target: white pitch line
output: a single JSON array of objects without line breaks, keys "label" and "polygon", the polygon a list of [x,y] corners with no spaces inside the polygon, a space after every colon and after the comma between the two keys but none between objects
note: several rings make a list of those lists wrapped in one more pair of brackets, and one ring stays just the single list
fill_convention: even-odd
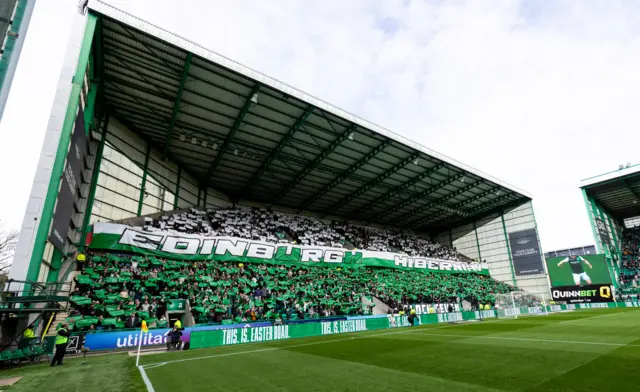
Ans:
[{"label": "white pitch line", "polygon": [[[285,349],[332,343],[356,339],[363,339],[383,336],[413,333],[418,333],[424,331],[466,325],[471,324],[471,322],[459,322],[459,323],[423,328],[417,330],[410,327],[401,327],[404,328],[411,328],[413,329],[396,332],[391,332],[358,336],[354,336],[345,338],[316,342],[293,345],[267,348],[262,349],[250,350],[206,356],[182,359],[156,363],[140,366],[149,369],[153,369],[164,365],[189,361],[215,358],[271,351]],[[498,322],[508,319],[488,319],[483,322]]]},{"label": "white pitch line", "polygon": [[612,346],[619,347],[625,346],[634,347],[640,347],[640,345],[636,345],[621,343],[597,342],[578,341],[566,340],[558,340],[538,339],[526,338],[504,337],[481,335],[470,335],[425,333],[421,331],[409,331],[409,333],[414,333],[429,336],[458,337],[463,338],[478,339],[506,340],[540,342],[547,343],[579,344],[590,345]]},{"label": "white pitch line", "polygon": [[140,372],[147,389],[148,392],[155,392],[155,391],[151,382],[142,366],[138,366],[138,368]]},{"label": "white pitch line", "polygon": [[[357,339],[363,339],[391,335],[405,334],[415,332],[420,332],[420,330],[426,330],[439,329],[445,327],[450,327],[462,325],[466,325],[468,323],[461,323],[459,324],[452,324],[445,326],[432,327],[428,328],[423,328],[417,331],[415,329],[396,332],[390,332],[378,334],[374,334],[359,336],[353,336],[345,338],[316,342],[277,347],[273,347],[261,349],[251,350],[220,354],[169,361],[145,365],[140,365],[148,369],[150,369],[162,366],[168,364],[197,360],[224,357],[238,355],[272,351],[284,349],[301,347],[331,343]],[[404,328],[413,328],[411,327],[401,327]]]}]

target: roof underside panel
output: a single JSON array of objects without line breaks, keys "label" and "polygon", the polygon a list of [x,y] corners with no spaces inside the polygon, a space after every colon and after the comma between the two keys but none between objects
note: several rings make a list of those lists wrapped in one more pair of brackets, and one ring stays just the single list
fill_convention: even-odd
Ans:
[{"label": "roof underside panel", "polygon": [[257,80],[203,57],[187,51],[110,17],[102,16],[97,41],[102,54],[103,97],[108,110],[130,128],[185,168],[205,186],[210,186],[236,199],[250,200],[302,210],[309,210],[354,220],[425,230],[439,230],[528,201],[528,196],[474,171],[404,143],[301,98],[277,89],[263,79]]},{"label": "roof underside panel", "polygon": [[618,177],[584,187],[588,194],[593,197],[596,201],[615,217],[620,220],[633,217],[640,216],[640,173],[637,172],[629,175]]}]

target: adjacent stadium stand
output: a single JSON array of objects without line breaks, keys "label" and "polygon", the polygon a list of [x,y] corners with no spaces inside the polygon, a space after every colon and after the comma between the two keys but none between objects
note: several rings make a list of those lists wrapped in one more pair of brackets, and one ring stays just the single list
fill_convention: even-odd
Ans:
[{"label": "adjacent stadium stand", "polygon": [[638,288],[640,285],[640,227],[635,227],[625,230],[623,237],[623,254],[620,266],[620,275],[621,283],[626,287],[633,287]]},{"label": "adjacent stadium stand", "polygon": [[640,293],[640,261],[639,257],[640,233],[640,165],[620,165],[617,170],[583,180],[581,186],[593,231],[597,252],[605,255],[614,281],[614,285],[618,289],[618,298],[622,295],[636,295]]}]

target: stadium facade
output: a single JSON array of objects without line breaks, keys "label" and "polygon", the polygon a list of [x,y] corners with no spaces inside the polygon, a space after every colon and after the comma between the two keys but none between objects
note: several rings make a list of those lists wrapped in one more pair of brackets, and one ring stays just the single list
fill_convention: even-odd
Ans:
[{"label": "stadium facade", "polygon": [[1,122],[4,110],[24,41],[26,37],[32,13],[35,6],[36,0],[5,0],[0,3],[0,45],[0,120]]},{"label": "stadium facade", "polygon": [[595,242],[597,253],[604,254],[607,260],[614,283],[617,285],[620,280],[620,263],[623,258],[624,246],[623,234],[626,229],[630,229],[640,225],[640,165],[633,165],[627,164],[619,166],[618,170],[609,172],[582,180],[581,189]]},{"label": "stadium facade", "polygon": [[399,229],[428,234],[443,245],[453,246],[470,260],[485,261],[493,277],[534,293],[550,292],[538,235],[531,195],[506,183],[373,124],[98,0],[90,3],[78,20],[77,35],[68,48],[10,276],[14,280],[57,282],[66,278],[65,260],[85,248],[95,222],[117,221],[189,207],[223,208],[235,205],[270,207],[275,210],[373,227]]}]

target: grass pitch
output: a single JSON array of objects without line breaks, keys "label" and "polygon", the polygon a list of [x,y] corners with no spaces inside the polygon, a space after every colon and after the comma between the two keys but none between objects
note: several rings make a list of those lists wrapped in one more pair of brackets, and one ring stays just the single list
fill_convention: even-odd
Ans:
[{"label": "grass pitch", "polygon": [[[392,391],[403,390],[448,391],[639,391],[637,371],[640,354],[640,309],[604,309],[579,311],[543,316],[531,316],[513,320],[501,320],[459,324],[442,324],[253,344],[249,344],[145,356],[140,360],[152,389],[156,392],[179,391],[242,391],[258,389],[262,391]],[[65,366],[52,369],[43,365],[1,372],[0,377],[24,376],[10,391],[71,391],[140,392],[148,389],[135,364],[135,358],[121,354],[89,357],[85,366],[77,359],[67,361]]]}]

